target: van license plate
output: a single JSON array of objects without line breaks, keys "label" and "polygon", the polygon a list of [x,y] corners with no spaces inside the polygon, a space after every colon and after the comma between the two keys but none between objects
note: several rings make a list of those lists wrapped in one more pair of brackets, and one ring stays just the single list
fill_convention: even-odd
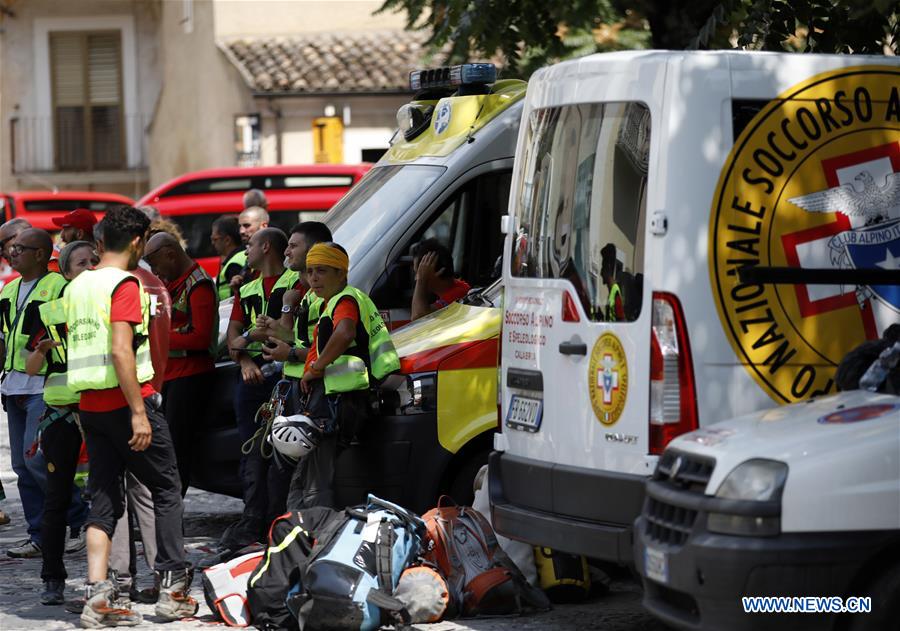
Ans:
[{"label": "van license plate", "polygon": [[646,546],[645,551],[645,572],[648,578],[661,583],[668,583],[668,566],[666,553]]},{"label": "van license plate", "polygon": [[537,432],[540,427],[542,419],[542,400],[518,395],[513,395],[509,407],[506,420],[506,426],[530,432]]}]

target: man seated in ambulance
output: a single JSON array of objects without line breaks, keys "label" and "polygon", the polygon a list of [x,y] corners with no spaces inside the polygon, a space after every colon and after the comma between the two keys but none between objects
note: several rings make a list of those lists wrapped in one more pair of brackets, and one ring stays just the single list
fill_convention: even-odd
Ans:
[{"label": "man seated in ambulance", "polygon": [[435,239],[424,239],[412,248],[413,266],[416,282],[411,308],[411,319],[415,320],[445,307],[451,303],[464,298],[470,290],[470,284],[454,276],[454,262],[450,250]]}]

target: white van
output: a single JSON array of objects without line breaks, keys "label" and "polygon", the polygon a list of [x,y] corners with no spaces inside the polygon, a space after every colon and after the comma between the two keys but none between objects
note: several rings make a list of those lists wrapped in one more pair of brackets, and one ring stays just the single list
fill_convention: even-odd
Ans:
[{"label": "white van", "polygon": [[834,368],[848,350],[900,320],[900,293],[891,286],[765,285],[740,282],[740,267],[888,268],[900,261],[900,59],[892,57],[832,56],[733,52],[648,52],[605,53],[544,68],[529,81],[520,131],[506,229],[503,278],[505,287],[501,367],[503,433],[495,435],[489,481],[494,527],[504,535],[565,551],[631,564],[632,525],[641,510],[645,485],[667,443],[677,436],[716,421],[834,391]]}]

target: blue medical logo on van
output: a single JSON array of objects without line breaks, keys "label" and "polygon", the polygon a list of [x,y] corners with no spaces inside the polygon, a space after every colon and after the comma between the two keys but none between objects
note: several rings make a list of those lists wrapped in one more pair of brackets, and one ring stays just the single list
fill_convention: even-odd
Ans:
[{"label": "blue medical logo on van", "polygon": [[448,128],[452,114],[450,100],[443,100],[439,106],[434,121],[434,129],[436,134],[440,135]]},{"label": "blue medical logo on van", "polygon": [[900,413],[900,404],[872,404],[838,411],[821,417],[817,420],[819,424],[845,424],[858,422],[886,416],[894,412]]}]

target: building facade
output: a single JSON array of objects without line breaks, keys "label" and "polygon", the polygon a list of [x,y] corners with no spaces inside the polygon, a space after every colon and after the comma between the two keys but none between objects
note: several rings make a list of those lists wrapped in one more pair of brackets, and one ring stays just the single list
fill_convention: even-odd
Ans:
[{"label": "building facade", "polygon": [[135,197],[179,174],[199,169],[247,164],[307,163],[327,157],[314,154],[316,136],[326,129],[340,136],[328,159],[351,163],[375,159],[386,149],[396,124],[396,110],[409,99],[407,72],[425,62],[424,35],[404,32],[402,15],[373,13],[381,2],[365,0],[77,0],[0,0],[0,191],[50,188],[113,191]]}]

